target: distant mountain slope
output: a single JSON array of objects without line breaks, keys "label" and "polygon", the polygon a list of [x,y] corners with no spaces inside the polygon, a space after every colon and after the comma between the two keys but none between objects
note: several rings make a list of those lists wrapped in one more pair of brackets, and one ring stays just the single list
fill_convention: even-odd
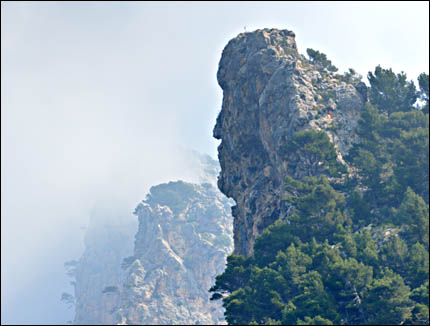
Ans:
[{"label": "distant mountain slope", "polygon": [[122,288],[120,313],[122,324],[218,324],[224,321],[223,312],[220,303],[210,302],[208,291],[214,281],[215,276],[224,270],[226,256],[232,252],[232,219],[230,215],[230,203],[210,184],[197,185],[178,181],[152,187],[147,199],[138,205],[135,212],[139,219],[139,229],[136,235],[134,256],[126,258],[128,275]]},{"label": "distant mountain slope", "polygon": [[226,256],[233,251],[232,232],[231,202],[216,189],[216,177],[219,171],[218,162],[205,155],[194,153],[196,160],[199,164],[201,184],[194,184],[178,181],[153,186],[146,198],[136,208],[134,214],[138,217],[138,221],[130,215],[110,212],[108,207],[116,203],[104,203],[105,209],[94,212],[85,237],[85,251],[78,261],[66,262],[68,273],[74,278],[75,295],[63,294],[64,301],[75,304],[75,315],[74,324],[217,324],[225,323],[220,302],[209,301],[209,289],[214,282],[215,276],[224,270]]}]

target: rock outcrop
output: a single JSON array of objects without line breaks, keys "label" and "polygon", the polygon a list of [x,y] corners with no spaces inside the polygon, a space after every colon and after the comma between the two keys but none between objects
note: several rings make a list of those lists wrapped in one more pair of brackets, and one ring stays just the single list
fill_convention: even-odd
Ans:
[{"label": "rock outcrop", "polygon": [[286,155],[285,146],[296,132],[304,130],[325,130],[336,148],[339,162],[344,163],[343,158],[354,142],[358,141],[355,128],[366,97],[362,85],[357,88],[352,84],[345,82],[338,76],[320,67],[314,65],[297,51],[294,33],[287,30],[265,29],[247,33],[242,33],[228,43],[223,51],[217,75],[218,82],[223,90],[223,104],[213,132],[215,138],[222,140],[218,149],[221,171],[218,181],[218,187],[226,195],[236,201],[236,205],[231,208],[234,219],[234,253],[251,256],[256,236],[276,220],[288,216],[288,208],[282,200],[286,175],[300,178],[310,174],[309,163],[300,153]]},{"label": "rock outcrop", "polygon": [[220,324],[224,322],[223,309],[219,302],[209,301],[210,296],[208,291],[214,282],[215,276],[224,270],[227,255],[231,253],[233,248],[232,235],[232,218],[229,212],[231,203],[214,187],[208,183],[197,185],[179,181],[152,187],[149,196],[137,206],[135,212],[139,220],[139,228],[136,235],[134,255],[124,260],[129,267],[121,295],[121,303],[119,313],[122,324]]},{"label": "rock outcrop", "polygon": [[[113,212],[109,210],[95,212],[92,217],[85,238],[85,251],[78,261],[70,261],[65,264],[69,275],[74,277],[75,296],[66,293],[62,295],[67,304],[75,301],[75,315],[74,324],[147,324],[157,325],[182,324],[224,324],[224,310],[219,301],[210,301],[209,288],[214,284],[215,276],[223,272],[227,255],[233,251],[233,219],[230,213],[231,202],[216,187],[216,176],[219,172],[219,164],[208,156],[195,153],[201,165],[200,185],[177,181],[152,187],[146,199],[137,206],[134,213],[138,218],[138,222],[131,214],[124,216],[124,210]],[[105,207],[115,206],[115,202],[104,203]]]}]

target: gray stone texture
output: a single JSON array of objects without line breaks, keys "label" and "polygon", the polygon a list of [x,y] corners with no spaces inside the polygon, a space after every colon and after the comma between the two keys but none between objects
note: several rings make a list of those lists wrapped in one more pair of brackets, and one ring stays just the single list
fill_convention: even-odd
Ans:
[{"label": "gray stone texture", "polygon": [[315,66],[297,51],[294,33],[288,30],[262,29],[254,32],[242,33],[228,43],[223,51],[217,75],[218,82],[223,91],[222,109],[217,119],[213,133],[214,137],[221,140],[218,150],[221,171],[218,181],[218,187],[227,196],[234,199],[237,204],[231,208],[234,219],[234,253],[248,256],[252,254],[255,238],[268,226],[276,220],[287,216],[288,208],[282,200],[285,176],[289,175],[298,178],[312,174],[307,161],[299,154],[286,156],[285,147],[295,132],[305,130],[324,130],[334,144],[338,154],[338,160],[344,164],[343,157],[358,139],[355,130],[360,113],[364,103],[363,90],[359,93],[354,85],[343,82],[332,73]]}]

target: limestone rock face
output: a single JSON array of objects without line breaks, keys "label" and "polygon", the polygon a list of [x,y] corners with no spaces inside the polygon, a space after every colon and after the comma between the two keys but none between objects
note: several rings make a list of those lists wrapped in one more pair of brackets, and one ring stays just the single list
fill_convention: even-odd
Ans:
[{"label": "limestone rock face", "polygon": [[139,220],[139,228],[135,238],[134,256],[125,259],[129,265],[122,291],[120,308],[118,312],[121,324],[155,324],[159,325],[178,324],[219,324],[224,323],[223,309],[220,302],[211,302],[208,290],[214,283],[215,276],[224,270],[227,255],[231,253],[233,248],[232,235],[232,219],[230,213],[230,202],[210,184],[197,185],[178,181],[153,187],[146,200],[138,205],[135,212]]},{"label": "limestone rock face", "polygon": [[73,277],[74,295],[63,293],[69,304],[75,302],[75,313],[74,324],[100,325],[127,324],[151,324],[156,325],[181,324],[185,325],[210,324],[225,324],[224,309],[219,301],[210,301],[209,289],[215,282],[215,276],[222,273],[225,268],[226,258],[233,250],[233,219],[230,212],[232,201],[226,198],[216,187],[216,175],[220,172],[218,163],[206,155],[196,155],[201,165],[200,185],[177,181],[152,187],[146,199],[139,204],[132,215],[132,210],[123,207],[113,210],[118,205],[114,198],[100,203],[106,209],[93,212],[85,238],[85,250],[79,260],[66,262],[67,274]]},{"label": "limestone rock face", "polygon": [[314,65],[297,51],[294,33],[288,30],[265,29],[247,33],[242,33],[230,41],[224,49],[217,74],[218,83],[223,90],[223,99],[222,108],[213,131],[214,137],[222,141],[218,149],[221,171],[218,181],[218,187],[226,195],[236,201],[236,205],[231,208],[234,219],[234,253],[250,256],[256,236],[277,219],[287,216],[288,209],[282,201],[284,178],[288,175],[298,178],[312,174],[305,158],[295,155],[286,156],[285,146],[297,131],[308,130],[325,130],[338,151],[338,160],[344,164],[343,157],[358,139],[354,131],[365,100],[362,87],[358,87],[360,91],[353,85],[342,81],[332,73]]},{"label": "limestone rock face", "polygon": [[111,213],[105,212],[98,212],[91,218],[85,238],[85,250],[83,254],[75,264],[74,275],[75,300],[76,304],[75,309],[75,317],[73,323],[76,325],[92,325],[115,324],[117,321],[117,316],[113,313],[119,305],[120,301],[120,288],[122,287],[121,272],[121,263],[124,257],[129,256],[133,251],[133,239],[137,226],[136,220],[125,218],[121,219],[116,216],[112,219],[109,219]]}]

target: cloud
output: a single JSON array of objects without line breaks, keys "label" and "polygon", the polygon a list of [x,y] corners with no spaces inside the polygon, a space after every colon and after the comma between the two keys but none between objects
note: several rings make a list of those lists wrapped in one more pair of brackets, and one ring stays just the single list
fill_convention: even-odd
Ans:
[{"label": "cloud", "polygon": [[[216,72],[223,47],[247,25],[247,30],[266,27],[288,28],[296,32],[299,49],[303,54],[307,46],[323,51],[341,69],[352,67],[364,75],[378,63],[385,67],[405,70],[411,78],[428,68],[428,5],[408,4],[397,7],[381,5],[318,3],[184,3],[40,2],[2,2],[1,140],[2,198],[2,277],[2,322],[62,323],[66,314],[72,315],[60,307],[59,296],[68,280],[61,274],[63,261],[79,257],[82,250],[82,226],[87,224],[90,212],[96,204],[105,203],[131,212],[152,185],[173,180],[197,181],[197,172],[187,151],[190,147],[216,156],[217,141],[212,138],[212,129],[221,106],[221,91],[216,82]],[[56,308],[47,309],[47,303]]]}]

